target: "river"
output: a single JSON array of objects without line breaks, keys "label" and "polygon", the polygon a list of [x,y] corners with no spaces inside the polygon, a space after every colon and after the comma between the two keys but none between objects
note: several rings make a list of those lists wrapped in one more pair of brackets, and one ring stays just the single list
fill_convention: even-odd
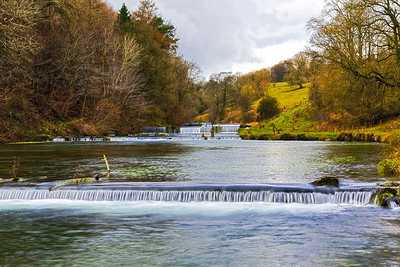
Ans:
[{"label": "river", "polygon": [[[0,200],[0,266],[368,266],[400,266],[400,209],[387,210],[371,205],[358,205],[342,203],[329,203],[319,204],[209,201],[203,202],[149,201],[76,201],[55,199],[39,200]],[[36,183],[106,172],[101,158],[104,153],[109,157],[112,173],[112,179],[119,182],[155,182],[169,184],[305,184],[326,175],[340,177],[343,184],[361,184],[381,181],[376,172],[376,164],[386,146],[378,144],[321,142],[301,142],[227,141],[174,141],[121,144],[68,144],[4,145],[0,147],[0,177],[8,177],[11,161],[14,157],[19,159],[19,175]]]}]

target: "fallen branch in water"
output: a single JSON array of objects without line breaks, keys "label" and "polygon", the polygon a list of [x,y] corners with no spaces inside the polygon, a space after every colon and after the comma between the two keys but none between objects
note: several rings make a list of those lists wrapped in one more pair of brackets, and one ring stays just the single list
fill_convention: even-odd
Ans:
[{"label": "fallen branch in water", "polygon": [[18,178],[19,179],[12,178],[6,179],[0,178],[0,186],[3,185],[13,183],[21,183],[33,181],[32,179],[28,179]]},{"label": "fallen branch in water", "polygon": [[6,179],[0,178],[0,185],[3,185],[4,184],[13,182],[13,179],[12,178],[8,179]]},{"label": "fallen branch in water", "polygon": [[107,157],[104,153],[103,158],[103,159],[106,165],[107,171],[107,178],[109,178],[111,172]]}]

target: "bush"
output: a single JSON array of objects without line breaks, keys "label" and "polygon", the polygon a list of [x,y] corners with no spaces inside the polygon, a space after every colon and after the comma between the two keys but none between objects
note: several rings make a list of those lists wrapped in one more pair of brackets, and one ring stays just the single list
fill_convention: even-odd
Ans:
[{"label": "bush", "polygon": [[262,98],[259,103],[257,108],[258,120],[260,121],[269,119],[279,114],[280,110],[279,111],[278,103],[276,99],[270,96],[265,96],[267,97]]},{"label": "bush", "polygon": [[380,161],[378,165],[378,171],[379,175],[383,176],[387,176],[391,177],[398,176],[400,175],[400,164],[398,160],[394,159],[385,159],[381,161]]},{"label": "bush", "polygon": [[399,177],[400,175],[400,144],[396,143],[398,144],[393,144],[390,149],[390,150],[385,159],[384,159],[378,163],[378,171],[379,175],[383,176],[394,177]]}]

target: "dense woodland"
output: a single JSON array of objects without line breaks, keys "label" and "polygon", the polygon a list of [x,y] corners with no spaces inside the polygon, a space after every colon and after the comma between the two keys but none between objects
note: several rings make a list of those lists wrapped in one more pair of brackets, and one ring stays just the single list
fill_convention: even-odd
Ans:
[{"label": "dense woodland", "polygon": [[6,140],[22,138],[27,135],[44,134],[75,134],[101,135],[111,133],[124,134],[138,132],[143,125],[168,125],[173,127],[190,120],[194,113],[196,86],[195,82],[198,76],[197,68],[177,54],[178,39],[175,33],[175,28],[160,16],[153,2],[147,0],[141,1],[138,9],[130,13],[125,6],[117,13],[101,0],[0,0],[0,139]]},{"label": "dense woodland", "polygon": [[318,118],[348,124],[357,124],[366,125],[378,123],[389,118],[400,115],[400,1],[394,0],[335,0],[328,3],[321,17],[313,19],[309,22],[309,27],[313,34],[311,41],[312,49],[310,53],[312,90],[310,98],[316,111],[323,116]]},{"label": "dense woodland", "polygon": [[345,126],[362,126],[375,124],[400,115],[400,2],[395,0],[329,0],[321,16],[310,20],[308,28],[312,35],[309,47],[299,54],[272,67],[244,74],[225,72],[211,75],[207,80],[201,79],[200,70],[177,53],[179,41],[175,27],[160,15],[152,0],[142,0],[137,10],[129,11],[124,4],[118,12],[114,11],[103,0],[0,0],[0,103],[0,140],[10,140],[42,135],[83,135],[130,134],[140,132],[143,126],[168,126],[172,129],[190,121],[197,120],[216,122],[240,122],[245,123],[267,119],[277,114],[276,101],[269,96],[268,88],[278,82],[286,82],[301,89],[306,84],[310,85],[310,112],[314,119]]}]

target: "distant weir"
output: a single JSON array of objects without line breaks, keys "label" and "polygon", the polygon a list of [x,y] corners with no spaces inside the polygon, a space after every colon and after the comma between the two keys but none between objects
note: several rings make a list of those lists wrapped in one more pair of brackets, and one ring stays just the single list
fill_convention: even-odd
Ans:
[{"label": "distant weir", "polygon": [[162,190],[156,190],[152,189],[146,190],[139,188],[139,190],[113,189],[91,189],[86,188],[81,189],[73,188],[56,190],[52,191],[43,189],[24,189],[16,188],[0,189],[0,200],[65,200],[88,201],[144,201],[187,202],[254,202],[277,203],[321,204],[329,203],[340,204],[363,205],[368,205],[371,201],[374,191],[370,190],[318,191],[313,192],[300,187],[298,192],[293,188],[290,190],[279,190],[279,187],[272,190],[221,190],[205,189],[200,187],[198,190],[176,190],[176,188],[165,188]]}]

